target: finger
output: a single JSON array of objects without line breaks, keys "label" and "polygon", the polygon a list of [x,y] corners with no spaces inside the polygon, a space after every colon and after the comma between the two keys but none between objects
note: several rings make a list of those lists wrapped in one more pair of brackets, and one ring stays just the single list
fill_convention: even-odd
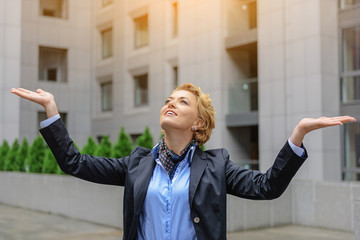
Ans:
[{"label": "finger", "polygon": [[17,95],[25,99],[27,99],[33,101],[35,98],[37,94],[37,93],[28,90],[23,88],[21,88],[13,89],[15,88],[11,89],[11,91],[12,93]]},{"label": "finger", "polygon": [[330,119],[334,121],[339,121],[343,123],[346,123],[355,121],[357,120],[353,117],[349,116],[341,116],[337,117],[334,117]]},{"label": "finger", "polygon": [[355,119],[353,117],[349,116],[338,116],[334,117],[330,117],[330,119],[338,120],[345,119]]},{"label": "finger", "polygon": [[46,92],[41,89],[37,89],[36,92],[37,93],[43,93]]},{"label": "finger", "polygon": [[19,88],[17,89],[13,88],[9,91],[11,91],[11,93],[15,94],[21,97],[24,97],[29,94],[28,93],[25,89],[21,89]]},{"label": "finger", "polygon": [[35,92],[22,88],[17,88],[18,90],[24,93],[30,94],[35,93]]}]

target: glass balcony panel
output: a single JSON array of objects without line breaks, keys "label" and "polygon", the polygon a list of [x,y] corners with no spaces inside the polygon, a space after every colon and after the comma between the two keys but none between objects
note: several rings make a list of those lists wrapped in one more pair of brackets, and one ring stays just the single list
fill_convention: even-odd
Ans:
[{"label": "glass balcony panel", "polygon": [[257,78],[252,78],[254,79],[249,79],[229,84],[228,92],[229,91],[228,97],[229,97],[228,101],[229,105],[228,106],[228,110],[229,114],[240,113],[246,113],[258,110],[258,85]]},{"label": "glass balcony panel", "polygon": [[228,2],[227,19],[227,27],[228,37],[240,34],[253,29],[257,29],[257,3],[255,0],[239,1],[232,0]]},{"label": "glass balcony panel", "polygon": [[343,68],[343,72],[347,72],[345,73],[356,71],[356,70],[360,70],[360,53],[359,55],[360,49],[360,26],[350,28],[342,30],[342,46],[342,56]]},{"label": "glass balcony panel", "polygon": [[360,124],[356,124],[346,125],[344,126],[345,130],[345,143],[344,147],[343,178],[345,180],[349,180],[353,181],[356,180],[360,180]]},{"label": "glass balcony panel", "polygon": [[341,95],[342,101],[343,103],[347,103],[360,100],[360,76],[355,76],[353,77],[345,77],[341,79]]}]

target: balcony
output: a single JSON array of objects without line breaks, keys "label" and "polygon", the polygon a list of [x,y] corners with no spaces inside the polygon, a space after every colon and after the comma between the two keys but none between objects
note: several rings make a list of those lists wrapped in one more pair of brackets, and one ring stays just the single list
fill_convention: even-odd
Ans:
[{"label": "balcony", "polygon": [[228,89],[228,113],[226,116],[226,122],[228,127],[235,127],[257,125],[258,123],[258,82],[257,78],[250,78],[252,79],[247,79],[236,82],[229,84]]},{"label": "balcony", "polygon": [[341,80],[341,97],[342,103],[355,103],[359,104],[360,102],[360,71],[356,71],[355,74],[349,74],[349,76],[344,76]]},{"label": "balcony", "polygon": [[257,2],[254,0],[248,0],[238,1],[232,0],[227,2],[227,32],[225,40],[225,45],[226,49],[229,49],[257,42]]}]

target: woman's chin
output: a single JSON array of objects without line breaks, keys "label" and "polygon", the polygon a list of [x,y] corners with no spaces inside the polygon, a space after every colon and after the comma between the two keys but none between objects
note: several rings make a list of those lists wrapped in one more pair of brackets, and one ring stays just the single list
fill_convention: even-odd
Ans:
[{"label": "woman's chin", "polygon": [[184,130],[185,131],[182,126],[179,126],[179,124],[172,122],[174,121],[163,120],[160,124],[161,128],[166,132],[168,131],[172,131],[176,130],[176,131],[180,130]]}]

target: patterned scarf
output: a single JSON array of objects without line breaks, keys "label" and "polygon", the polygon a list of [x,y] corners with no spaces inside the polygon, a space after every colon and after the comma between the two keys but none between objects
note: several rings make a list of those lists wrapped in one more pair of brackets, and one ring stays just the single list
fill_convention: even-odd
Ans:
[{"label": "patterned scarf", "polygon": [[159,159],[165,169],[171,178],[172,178],[174,169],[177,163],[184,159],[187,153],[191,146],[192,146],[197,143],[194,140],[190,141],[188,145],[181,151],[180,155],[178,155],[174,152],[171,150],[169,150],[164,140],[164,138],[162,138],[159,144]]}]

